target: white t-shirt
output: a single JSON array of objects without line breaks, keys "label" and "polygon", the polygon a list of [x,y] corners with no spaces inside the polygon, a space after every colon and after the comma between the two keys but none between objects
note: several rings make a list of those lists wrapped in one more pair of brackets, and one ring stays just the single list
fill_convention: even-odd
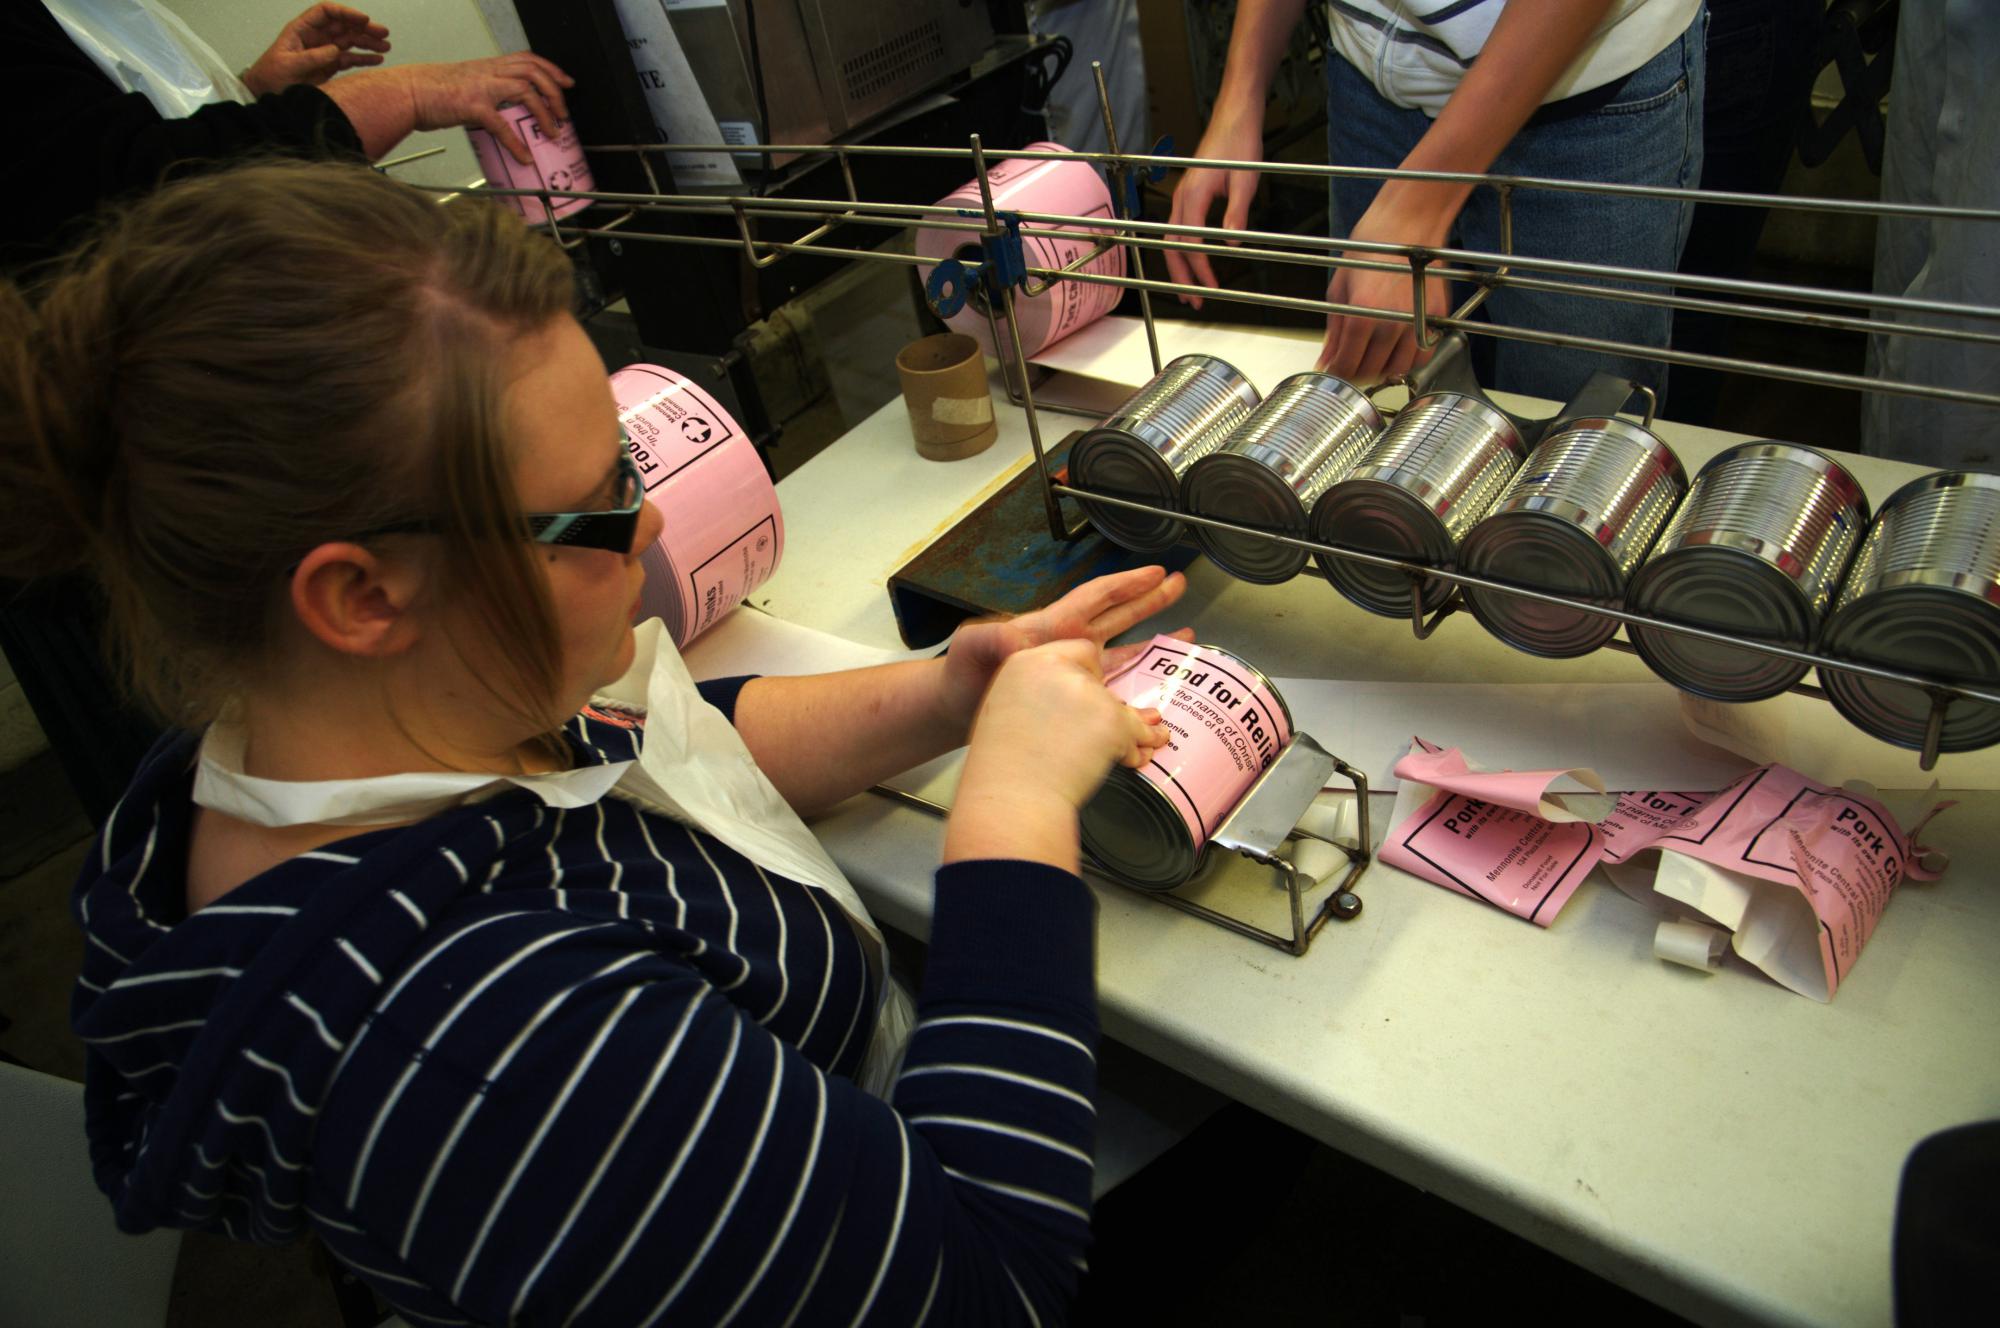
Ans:
[{"label": "white t-shirt", "polygon": [[[1396,105],[1437,115],[1488,38],[1506,3],[1502,0],[1326,0],[1332,48],[1368,78],[1385,98]],[[1543,98],[1545,104],[1597,88],[1642,67],[1681,35],[1699,12],[1701,0],[1617,0],[1589,42]]]}]

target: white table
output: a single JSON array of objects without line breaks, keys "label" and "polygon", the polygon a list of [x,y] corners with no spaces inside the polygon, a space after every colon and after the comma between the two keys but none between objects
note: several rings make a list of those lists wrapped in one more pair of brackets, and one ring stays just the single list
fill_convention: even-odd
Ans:
[{"label": "white table", "polygon": [[[1329,923],[1305,958],[1291,958],[1132,893],[1100,885],[1100,994],[1107,1035],[1700,1322],[1888,1323],[1891,1222],[1900,1166],[1913,1143],[1938,1128],[2000,1114],[2000,891],[1992,880],[2000,840],[2000,794],[1979,793],[1941,821],[1932,836],[1959,864],[1942,883],[1903,887],[1834,1003],[1822,1007],[1739,967],[1709,977],[1652,959],[1653,916],[1611,890],[1588,884],[1546,931],[1376,864],[1362,883],[1366,909],[1353,923]],[[781,484],[789,541],[782,569],[752,600],[776,616],[868,645],[899,647],[885,589],[887,575],[1001,484],[1028,451],[1024,417],[1002,404],[1000,441],[983,456],[942,466],[916,457],[897,400]],[[1609,651],[1563,663],[1511,652],[1462,614],[1420,644],[1403,624],[1368,616],[1310,577],[1276,589],[1238,584],[1202,560],[1173,618],[1281,676],[1458,681],[1645,681],[1638,661]],[[942,825],[920,813],[863,795],[816,823],[823,840],[880,917],[916,935],[925,933]],[[1709,430],[1662,426],[1692,470],[1729,439]],[[1862,458],[1853,467],[1876,502],[1916,468]],[[1045,415],[1044,440],[1055,443],[1073,425]]]}]

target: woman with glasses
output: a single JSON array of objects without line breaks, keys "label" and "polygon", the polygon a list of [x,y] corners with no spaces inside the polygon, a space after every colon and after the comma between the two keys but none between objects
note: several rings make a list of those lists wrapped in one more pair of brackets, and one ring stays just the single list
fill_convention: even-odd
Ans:
[{"label": "woman with glasses", "polygon": [[[1172,604],[1184,584],[1153,567],[1092,583],[1037,615],[963,628],[944,658],[821,677],[738,679],[675,692],[672,648],[634,625],[642,550],[662,526],[636,485],[601,362],[571,315],[568,262],[515,218],[482,204],[439,205],[362,167],[264,164],[172,185],[131,206],[29,298],[0,285],[0,571],[18,575],[85,566],[104,586],[128,680],[172,725],[109,818],[73,893],[86,951],[72,1021],[89,1048],[88,1121],[95,1173],[125,1230],[181,1225],[274,1244],[313,1233],[411,1323],[1050,1322],[1062,1316],[1088,1245],[1095,1043],[1091,896],[1077,877],[1076,810],[1114,761],[1142,762],[1167,732],[1101,687],[1105,640]],[[971,745],[939,867],[928,967],[908,1031],[873,925],[797,818],[968,740]],[[654,650],[650,715],[618,687]],[[665,774],[638,752],[661,745],[690,757]]]}]

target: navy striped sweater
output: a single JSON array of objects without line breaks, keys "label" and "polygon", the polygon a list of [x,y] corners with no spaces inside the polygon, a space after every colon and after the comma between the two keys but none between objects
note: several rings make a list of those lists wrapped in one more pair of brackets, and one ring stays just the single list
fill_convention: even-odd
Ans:
[{"label": "navy striped sweater", "polygon": [[[919,1019],[890,1106],[854,1086],[880,985],[860,936],[830,898],[761,869],[712,838],[613,798],[565,813],[520,789],[404,827],[360,833],[266,871],[190,917],[183,902],[196,738],[180,734],[157,747],[103,832],[72,899],[87,945],[72,1023],[88,1046],[87,1119],[95,1174],[125,1230],[186,1226],[274,1244],[312,1231],[412,1323],[769,1324],[1052,1322],[1062,1319],[1088,1245],[1095,1045],[1091,898],[1077,877],[1035,864],[995,860],[941,868]],[[565,733],[580,764],[633,757],[639,735],[574,723]],[[741,683],[704,689],[727,713]]]}]

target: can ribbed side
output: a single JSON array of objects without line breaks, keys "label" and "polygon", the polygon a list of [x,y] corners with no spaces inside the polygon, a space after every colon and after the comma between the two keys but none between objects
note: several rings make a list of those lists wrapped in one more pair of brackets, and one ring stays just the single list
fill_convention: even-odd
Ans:
[{"label": "can ribbed side", "polygon": [[1097,427],[1129,433],[1150,445],[1178,476],[1193,462],[1220,447],[1234,429],[1245,421],[1259,400],[1256,390],[1236,369],[1214,356],[1193,355],[1176,358]]},{"label": "can ribbed side", "polygon": [[[1822,650],[1836,657],[1982,687],[2000,686],[2000,477],[1942,472],[1911,482],[1892,496],[1870,528],[1841,591],[1822,640]],[[1866,732],[1910,749],[1922,748],[1934,701],[1923,689],[1829,669],[1820,678],[1836,710]],[[2000,708],[1960,699],[1947,706],[1938,736],[1941,752],[1972,750],[2000,742]]]},{"label": "can ribbed side", "polygon": [[1842,470],[1837,477],[1780,453],[1795,451],[1817,461],[1817,453],[1761,445],[1755,454],[1720,454],[1696,479],[1688,496],[1658,542],[1655,558],[1691,545],[1715,542],[1718,536],[1762,542],[1767,551],[1757,555],[1796,583],[1812,615],[1823,614],[1858,544],[1866,521],[1866,504],[1857,500],[1858,489]]},{"label": "can ribbed side", "polygon": [[1929,476],[1900,490],[1883,509],[1871,527],[1841,592],[1839,603],[1843,607],[1888,580],[1911,574],[1941,574],[1962,579],[1972,595],[2000,594],[2000,487],[1953,482],[1977,477]]},{"label": "can ribbed side", "polygon": [[[1175,510],[1181,507],[1180,481],[1195,462],[1219,449],[1259,403],[1258,391],[1235,368],[1214,356],[1188,355],[1173,360],[1074,445],[1069,474],[1076,487]],[[1123,547],[1142,552],[1161,552],[1183,537],[1187,529],[1180,520],[1124,510],[1083,499],[1086,517],[1102,535]]]},{"label": "can ribbed side", "polygon": [[1384,423],[1370,401],[1352,386],[1327,374],[1307,373],[1288,377],[1228,439],[1224,451],[1265,465],[1299,495],[1301,510],[1308,509],[1322,492],[1350,472],[1380,437]]},{"label": "can ribbed side", "polygon": [[1500,496],[1522,459],[1519,435],[1505,418],[1465,397],[1443,394],[1419,399],[1403,410],[1347,478],[1376,480],[1396,485],[1423,501],[1438,518],[1454,548]]},{"label": "can ribbed side", "polygon": [[1630,575],[1676,509],[1685,490],[1685,482],[1658,449],[1632,437],[1600,428],[1570,429],[1548,438],[1535,449],[1495,506],[1494,515],[1516,511],[1568,511],[1574,524],[1605,550],[1622,584]]},{"label": "can ribbed side", "polygon": [[[1247,526],[1296,536],[1306,534],[1306,513],[1319,496],[1350,471],[1381,433],[1381,417],[1368,399],[1350,385],[1329,375],[1305,372],[1286,379],[1229,437],[1221,448],[1189,468],[1183,490],[1183,511]],[[1232,575],[1255,583],[1274,584],[1290,579],[1306,566],[1306,552],[1252,535],[1194,526],[1195,539],[1214,562]]]}]

